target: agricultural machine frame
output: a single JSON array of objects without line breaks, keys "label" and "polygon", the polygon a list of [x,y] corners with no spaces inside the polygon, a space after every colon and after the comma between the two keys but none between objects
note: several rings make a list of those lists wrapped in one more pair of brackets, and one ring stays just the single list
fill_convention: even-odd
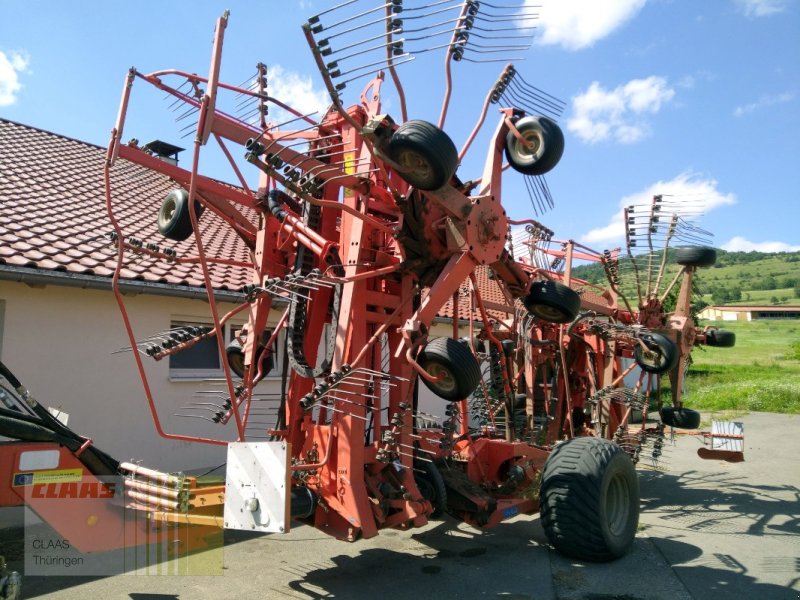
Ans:
[{"label": "agricultural machine frame", "polygon": [[[309,20],[302,28],[333,104],[318,120],[269,95],[264,64],[250,86],[232,86],[219,79],[227,13],[217,21],[209,77],[173,70],[144,74],[132,68],[126,76],[118,119],[109,143],[105,165],[106,205],[118,258],[113,284],[156,430],[168,439],[229,446],[227,485],[208,486],[196,479],[117,462],[45,415],[35,402],[2,408],[4,419],[15,419],[17,441],[2,447],[14,455],[3,480],[15,475],[14,458],[43,444],[57,447],[64,462],[84,470],[84,476],[123,475],[122,503],[146,517],[131,527],[148,529],[155,522],[287,532],[294,518],[348,541],[370,537],[382,529],[419,527],[445,512],[478,527],[490,527],[514,516],[540,510],[547,537],[561,552],[591,561],[622,556],[632,543],[638,519],[638,486],[633,464],[656,464],[663,452],[666,427],[697,429],[700,414],[683,407],[681,393],[691,350],[698,343],[733,346],[731,333],[697,327],[690,311],[694,270],[713,263],[714,250],[699,244],[676,249],[680,269],[668,283],[667,246],[674,240],[698,240],[704,233],[673,212],[669,200],[658,196],[647,206],[626,209],[627,251],[597,252],[571,240],[559,241],[539,220],[511,220],[501,199],[504,177],[522,176],[539,209],[552,201],[543,175],[558,164],[565,143],[555,118],[562,107],[556,99],[524,82],[514,66],[508,63],[488,91],[475,128],[459,151],[444,129],[451,95],[451,65],[467,58],[484,7],[471,0],[459,2],[445,49],[446,92],[438,124],[408,118],[405,95],[395,68],[408,59],[408,36],[403,37],[402,2],[394,0],[379,8],[330,24],[328,12]],[[194,264],[204,277],[212,325],[179,327],[138,340],[118,284],[129,256],[154,258],[167,264]],[[225,432],[215,438],[166,431],[148,381],[146,361],[164,359],[213,338],[222,358],[224,398],[200,415]],[[197,118],[190,170],[165,161],[122,137],[134,82],[156,87]],[[169,242],[142,241],[120,227],[115,200],[115,168],[125,160],[165,176],[176,184],[158,211],[158,230]],[[385,31],[367,40],[381,53],[380,68],[369,63],[350,79],[344,60],[359,52],[335,50],[332,31],[370,13]],[[252,415],[260,399],[258,389],[281,353],[288,366],[272,425],[253,435]],[[215,299],[212,271],[217,264],[251,273],[236,308],[223,315]],[[251,260],[239,261],[207,252],[203,224],[213,219],[231,229],[247,249]],[[457,170],[495,105],[500,108],[480,175],[466,180]],[[224,184],[197,172],[202,148],[213,139],[229,160],[240,185]],[[610,283],[601,287],[571,275],[575,261],[601,263]],[[380,94],[388,76],[400,101],[398,120],[383,112]],[[250,121],[220,109],[223,97],[234,95],[256,111]],[[420,383],[441,400],[441,417],[420,410]],[[50,517],[90,550],[102,546],[75,522],[67,526]],[[251,187],[233,156],[240,152],[259,172],[258,187]],[[449,306],[452,334],[433,337],[434,320]],[[739,461],[741,448],[729,445],[704,452],[710,457]],[[342,104],[343,90],[360,76],[363,87],[354,106]],[[222,334],[233,317],[248,316],[230,344]],[[289,115],[294,129],[267,121],[270,107]],[[3,490],[3,503],[21,503],[25,485]],[[31,398],[6,367],[2,369],[20,400]],[[575,492],[588,475],[590,502]],[[670,394],[661,395],[661,377],[670,379]],[[636,255],[636,239],[650,251]]]}]

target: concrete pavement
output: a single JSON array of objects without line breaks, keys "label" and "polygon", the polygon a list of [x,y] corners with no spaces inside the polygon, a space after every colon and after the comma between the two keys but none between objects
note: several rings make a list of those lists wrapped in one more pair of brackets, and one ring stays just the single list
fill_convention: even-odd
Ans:
[{"label": "concrete pavement", "polygon": [[[613,563],[594,564],[566,559],[548,548],[538,517],[519,517],[484,533],[449,520],[411,531],[386,531],[376,537],[351,544],[336,541],[309,527],[297,527],[287,536],[226,533],[223,576],[159,576],[137,573],[100,578],[52,577],[24,577],[24,598],[80,599],[97,598],[140,600],[256,598],[420,600],[427,598],[531,600],[579,600],[800,599],[800,416],[752,414],[739,419],[745,424],[745,462],[737,464],[703,461],[695,453],[702,443],[697,436],[680,436],[668,452],[666,472],[641,471],[642,509],[639,532],[631,554]],[[21,569],[22,557],[21,526],[3,531],[0,552]]]}]

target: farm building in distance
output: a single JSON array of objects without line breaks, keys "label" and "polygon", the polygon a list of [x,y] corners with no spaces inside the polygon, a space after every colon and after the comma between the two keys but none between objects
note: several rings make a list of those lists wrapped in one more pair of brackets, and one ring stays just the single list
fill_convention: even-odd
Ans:
[{"label": "farm building in distance", "polygon": [[726,321],[749,321],[761,319],[796,319],[800,318],[800,306],[708,306],[698,313],[698,317],[702,319]]}]

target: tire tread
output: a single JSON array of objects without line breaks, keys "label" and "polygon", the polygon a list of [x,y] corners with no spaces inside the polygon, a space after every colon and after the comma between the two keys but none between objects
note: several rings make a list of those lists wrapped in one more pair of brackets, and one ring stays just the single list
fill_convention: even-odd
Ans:
[{"label": "tire tread", "polygon": [[[603,439],[586,437],[574,439],[557,447],[546,462],[543,473],[540,497],[542,525],[551,544],[560,552],[567,555],[590,561],[604,561],[616,558],[620,555],[608,547],[603,534],[600,489],[604,470],[615,460],[627,460],[627,456],[620,447]],[[625,459],[618,459],[619,454]]]}]

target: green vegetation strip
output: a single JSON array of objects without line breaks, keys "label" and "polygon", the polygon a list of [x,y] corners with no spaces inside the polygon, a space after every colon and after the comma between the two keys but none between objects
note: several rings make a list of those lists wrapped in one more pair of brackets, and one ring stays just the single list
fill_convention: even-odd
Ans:
[{"label": "green vegetation strip", "polygon": [[691,367],[687,387],[686,405],[695,409],[711,411],[728,410],[755,411],[800,414],[800,320],[759,320],[748,322],[703,322],[701,326],[710,325],[736,332],[737,339],[736,348],[697,347],[693,353],[694,363]]}]

